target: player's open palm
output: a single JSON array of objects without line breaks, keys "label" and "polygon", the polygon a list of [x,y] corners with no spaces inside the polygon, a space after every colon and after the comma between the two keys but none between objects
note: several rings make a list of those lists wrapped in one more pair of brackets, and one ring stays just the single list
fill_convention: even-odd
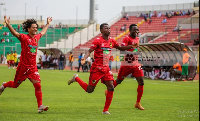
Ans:
[{"label": "player's open palm", "polygon": [[8,20],[6,16],[4,16],[5,23],[8,23],[6,24],[10,23],[10,18],[9,16]]},{"label": "player's open palm", "polygon": [[47,20],[47,24],[50,24],[52,20],[52,17],[48,17]]},{"label": "player's open palm", "polygon": [[133,48],[137,48],[139,46],[138,43],[136,43],[132,45]]}]

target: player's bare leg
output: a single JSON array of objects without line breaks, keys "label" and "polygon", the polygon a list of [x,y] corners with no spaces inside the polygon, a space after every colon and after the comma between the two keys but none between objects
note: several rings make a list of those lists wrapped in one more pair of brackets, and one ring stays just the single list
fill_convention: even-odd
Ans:
[{"label": "player's bare leg", "polygon": [[[122,84],[120,83],[124,80],[121,80],[117,79],[113,81],[113,83],[114,89],[118,84]],[[108,91],[109,90],[105,90],[105,97],[107,95]]]},{"label": "player's bare leg", "polygon": [[7,82],[3,82],[1,86],[0,87],[0,95],[1,95],[5,88],[4,88],[3,84]]}]

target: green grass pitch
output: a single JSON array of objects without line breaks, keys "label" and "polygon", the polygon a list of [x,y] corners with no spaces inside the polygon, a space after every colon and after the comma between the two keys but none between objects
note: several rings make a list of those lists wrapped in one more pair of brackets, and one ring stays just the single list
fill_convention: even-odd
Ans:
[{"label": "green grass pitch", "polygon": [[[62,71],[56,70],[39,70],[42,82],[43,100],[43,104],[50,106],[49,110],[40,114],[37,113],[37,105],[33,85],[28,79],[21,84],[17,89],[7,88],[5,90],[0,97],[0,121],[199,121],[199,80],[191,82],[175,82],[159,80],[153,80],[145,79],[144,93],[140,104],[146,109],[143,111],[134,108],[137,94],[137,82],[132,78],[126,78],[122,84],[117,86],[115,89],[113,100],[109,110],[111,115],[101,115],[105,101],[105,96],[104,92],[107,87],[99,82],[94,92],[90,94],[86,93],[79,85],[78,83],[74,83],[69,86],[67,84],[68,79],[70,79],[76,71],[70,71],[66,70]],[[16,69],[9,69],[5,66],[0,66],[0,84],[14,79]],[[89,73],[78,73],[80,78],[87,82],[88,82]],[[117,74],[114,74],[114,78],[116,79]]]}]

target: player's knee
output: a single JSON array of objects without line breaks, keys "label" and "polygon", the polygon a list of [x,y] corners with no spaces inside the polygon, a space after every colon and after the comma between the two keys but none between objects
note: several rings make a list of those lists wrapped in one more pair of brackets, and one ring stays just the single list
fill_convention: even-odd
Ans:
[{"label": "player's knee", "polygon": [[144,85],[144,82],[139,82],[139,85],[142,86]]},{"label": "player's knee", "polygon": [[90,90],[92,89],[86,91],[89,93],[91,93],[95,90]]},{"label": "player's knee", "polygon": [[122,84],[120,83],[124,80],[117,80],[117,82],[116,80],[117,84]]},{"label": "player's knee", "polygon": [[142,86],[144,85],[144,81],[142,77],[138,77],[140,78],[136,78],[138,82],[139,85]]},{"label": "player's knee", "polygon": [[110,91],[114,91],[114,86],[111,86],[107,87],[107,90]]}]

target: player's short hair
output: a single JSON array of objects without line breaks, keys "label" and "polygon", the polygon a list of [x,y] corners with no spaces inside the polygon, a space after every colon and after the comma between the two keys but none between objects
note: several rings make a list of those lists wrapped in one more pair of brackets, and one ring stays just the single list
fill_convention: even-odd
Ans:
[{"label": "player's short hair", "polygon": [[104,25],[109,25],[106,23],[102,23],[100,26],[100,30],[103,29]]},{"label": "player's short hair", "polygon": [[38,28],[38,26],[37,21],[33,19],[28,19],[22,23],[22,27],[25,32],[28,32],[28,28],[30,28],[32,24],[36,24]]},{"label": "player's short hair", "polygon": [[132,24],[129,26],[129,29],[130,31],[133,26],[137,26],[137,24]]}]

